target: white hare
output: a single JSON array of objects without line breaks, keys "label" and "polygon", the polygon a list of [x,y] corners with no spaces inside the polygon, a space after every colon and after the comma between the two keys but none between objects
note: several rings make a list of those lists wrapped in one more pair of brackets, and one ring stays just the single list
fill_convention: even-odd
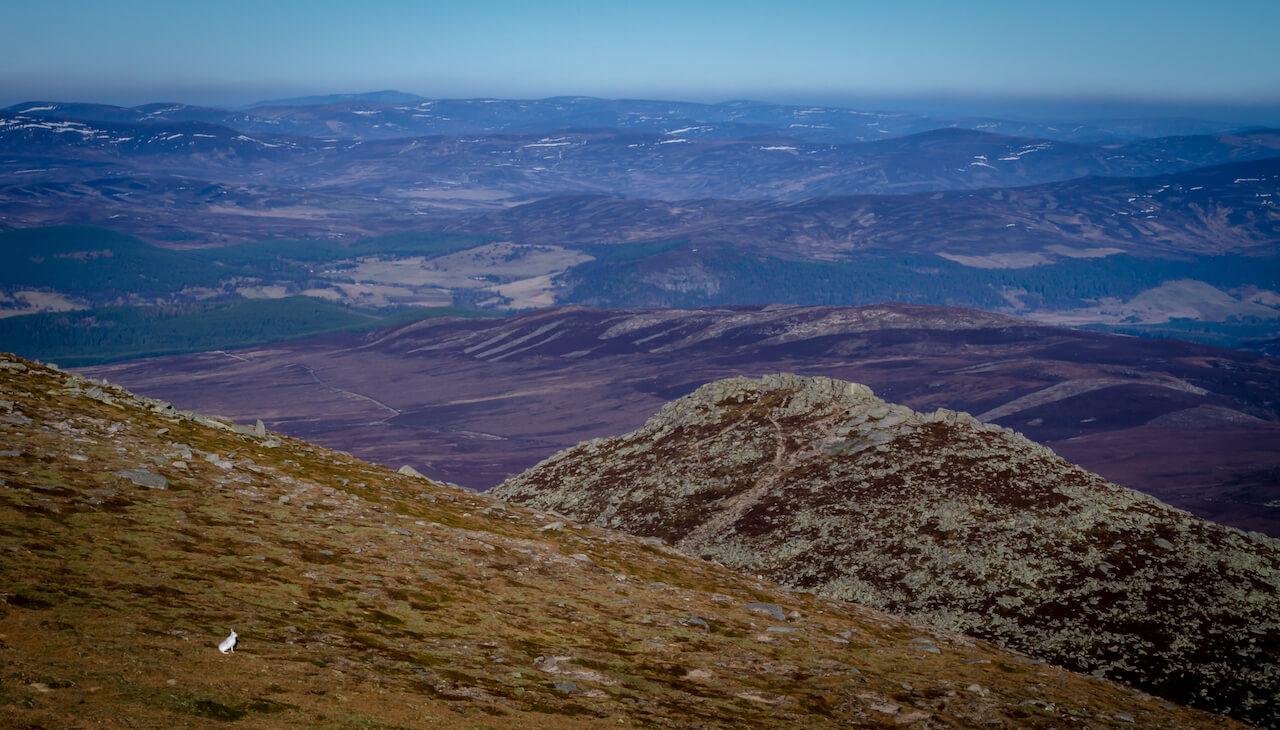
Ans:
[{"label": "white hare", "polygon": [[238,640],[238,635],[232,628],[230,635],[221,642],[218,646],[218,650],[223,654],[234,653]]}]

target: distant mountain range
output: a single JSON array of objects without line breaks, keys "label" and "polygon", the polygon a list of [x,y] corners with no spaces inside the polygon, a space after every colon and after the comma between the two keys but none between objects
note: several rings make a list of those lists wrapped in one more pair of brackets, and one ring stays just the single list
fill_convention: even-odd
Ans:
[{"label": "distant mountain range", "polygon": [[671,101],[558,97],[537,100],[473,99],[431,99],[395,91],[324,95],[260,102],[244,110],[226,110],[180,104],[150,104],[134,107],[51,101],[26,101],[0,110],[7,114],[32,114],[83,121],[142,122],[200,121],[225,125],[241,131],[370,140],[419,136],[512,133],[543,133],[575,129],[613,129],[652,134],[680,133],[691,136],[727,139],[779,135],[805,141],[829,143],[872,141],[943,128],[969,129],[1013,136],[1084,142],[1111,142],[1163,136],[1217,134],[1233,130],[1232,124],[1183,118],[1102,120],[1085,123],[1046,123],[979,117],[944,118],[889,111],[867,111],[833,107],[782,105],[743,100],[712,104]]},{"label": "distant mountain range", "polygon": [[651,240],[655,235],[702,244],[731,244],[751,251],[786,258],[822,259],[875,251],[900,253],[939,252],[978,256],[1013,253],[1036,254],[1036,259],[985,262],[988,268],[1015,268],[1048,263],[1054,258],[1095,257],[1118,253],[1161,256],[1272,253],[1280,235],[1280,156],[1150,177],[1092,177],[1011,189],[811,198],[803,201],[661,200],[598,196],[584,197],[558,196],[481,215],[448,228],[486,232],[532,243],[622,243]]},{"label": "distant mountain range", "polygon": [[251,109],[257,107],[308,106],[328,105],[351,102],[382,104],[402,104],[426,101],[425,97],[393,90],[383,90],[382,91],[355,93],[314,95],[262,101],[249,105]]},{"label": "distant mountain range", "polygon": [[804,142],[778,133],[746,140],[687,135],[683,130],[662,135],[619,130],[528,135],[504,133],[475,137],[438,136],[364,142],[285,135],[193,120],[85,121],[25,113],[0,116],[0,172],[14,181],[32,183],[175,173],[211,182],[268,183],[278,186],[335,189],[397,197],[405,204],[430,202],[426,190],[438,197],[484,196],[478,200],[586,193],[672,200],[702,198],[794,200],[857,194],[889,194],[1018,186],[1092,176],[1137,177],[1180,172],[1225,163],[1273,158],[1280,154],[1280,130],[1258,130],[1228,135],[1161,138],[1121,144],[1079,144],[955,129],[939,129],[873,142],[835,144]]},{"label": "distant mountain range", "polygon": [[[890,300],[976,307],[1059,322],[1123,328],[1126,333],[1199,338],[1219,344],[1266,347],[1280,332],[1280,129],[1226,130],[1191,120],[1117,121],[1109,132],[1052,124],[1036,125],[738,101],[718,104],[584,98],[436,100],[379,92],[286,100],[234,111],[157,103],[130,108],[58,102],[28,102],[0,111],[0,230],[88,224],[173,249],[270,242],[250,256],[237,246],[203,258],[218,261],[200,290],[142,280],[135,291],[42,290],[47,277],[25,265],[0,276],[0,312],[15,313],[119,303],[159,303],[157,288],[174,304],[236,295],[319,296],[362,307],[457,306],[502,310],[571,303],[611,307],[693,307],[771,303],[859,305]],[[403,244],[415,239],[472,241],[474,251]]]}]

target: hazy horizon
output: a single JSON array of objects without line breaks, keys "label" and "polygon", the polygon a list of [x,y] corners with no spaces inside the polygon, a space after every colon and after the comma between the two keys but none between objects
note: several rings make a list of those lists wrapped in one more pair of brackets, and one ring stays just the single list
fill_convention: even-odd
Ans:
[{"label": "hazy horizon", "polygon": [[717,104],[745,100],[769,104],[805,106],[809,105],[875,111],[903,112],[944,117],[995,117],[1016,120],[1041,121],[1093,121],[1130,118],[1190,118],[1250,126],[1280,126],[1280,102],[1245,105],[1189,101],[1181,102],[1118,98],[984,97],[847,96],[843,97],[745,94],[731,97],[685,97],[670,95],[627,95],[605,96],[593,94],[559,93],[540,96],[505,96],[480,93],[462,96],[425,93],[399,88],[371,88],[365,89],[300,88],[256,95],[179,94],[62,96],[58,95],[0,95],[0,106],[10,106],[30,102],[90,103],[129,107],[152,103],[172,103],[231,109],[249,108],[262,103],[314,96],[367,94],[382,91],[394,91],[435,99],[493,98],[508,100],[531,100],[561,97],[581,97]]},{"label": "hazy horizon", "polygon": [[1142,116],[1188,116],[1242,124],[1280,124],[1280,50],[1267,28],[1280,27],[1280,5],[1252,0],[1208,5],[1082,2],[1068,6],[990,2],[970,7],[923,1],[885,6],[818,0],[786,6],[770,2],[706,2],[689,8],[673,2],[595,4],[558,0],[540,4],[370,1],[355,14],[336,3],[277,2],[261,7],[250,17],[233,7],[172,8],[154,0],[131,0],[107,6],[65,0],[12,8],[1,36],[0,104],[36,100],[79,101],[128,105],[159,101],[237,107],[272,98],[395,89],[434,98],[587,96],[715,102],[738,99],[959,115],[1073,119]]}]

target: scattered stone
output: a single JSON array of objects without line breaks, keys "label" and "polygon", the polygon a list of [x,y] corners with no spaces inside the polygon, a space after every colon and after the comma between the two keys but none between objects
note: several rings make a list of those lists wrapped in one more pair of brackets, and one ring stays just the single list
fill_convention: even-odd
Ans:
[{"label": "scattered stone", "polygon": [[233,463],[228,460],[224,459],[215,453],[204,454],[204,459],[211,464],[223,470],[229,470],[233,468]]},{"label": "scattered stone", "polygon": [[683,621],[684,624],[706,630],[710,630],[710,625],[705,619],[696,615],[692,615]]},{"label": "scattered stone", "polygon": [[768,615],[777,620],[781,621],[786,620],[786,614],[780,606],[770,603],[753,602],[743,605],[747,611]]},{"label": "scattered stone", "polygon": [[406,464],[401,466],[397,471],[398,474],[421,479],[427,479],[427,477],[410,465]]},{"label": "scattered stone", "polygon": [[548,674],[558,675],[574,679],[605,685],[611,685],[615,682],[598,671],[589,669],[571,666],[572,657],[566,656],[538,656],[534,662],[534,667],[539,670]]},{"label": "scattered stone", "polygon": [[869,705],[869,709],[882,714],[891,715],[897,714],[901,709],[899,705],[886,701],[884,702],[875,702]]},{"label": "scattered stone", "polygon": [[114,475],[120,477],[130,480],[135,485],[152,489],[166,490],[168,485],[167,479],[163,476],[143,469],[130,469],[114,472]]},{"label": "scattered stone", "polygon": [[699,668],[695,668],[687,671],[684,677],[686,680],[697,681],[703,681],[712,679],[714,676],[710,671]]},{"label": "scattered stone", "polygon": [[750,701],[770,705],[776,705],[781,701],[781,697],[771,697],[755,691],[744,691],[736,694],[737,697]]},{"label": "scattered stone", "polygon": [[935,654],[941,654],[941,649],[937,646],[933,640],[927,637],[919,637],[909,640],[912,648]]}]

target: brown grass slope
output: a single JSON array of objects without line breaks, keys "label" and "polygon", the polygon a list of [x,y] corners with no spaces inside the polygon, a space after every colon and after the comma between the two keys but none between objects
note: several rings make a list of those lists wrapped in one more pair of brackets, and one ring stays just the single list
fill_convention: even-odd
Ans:
[{"label": "brown grass slope", "polygon": [[[940,631],[926,630],[881,613],[776,586],[623,534],[562,522],[536,512],[384,469],[296,440],[174,410],[167,404],[6,355],[0,360],[0,727],[168,727],[244,725],[258,727],[829,727],[903,725],[923,727],[1216,727],[1232,723]],[[222,656],[214,646],[233,627],[241,634],[238,652]]]},{"label": "brown grass slope", "polygon": [[1195,518],[1142,494],[1116,486],[1010,431],[946,410],[925,415],[879,400],[864,386],[827,378],[778,375],[716,381],[665,407],[641,429],[617,438],[587,442],[558,454],[495,489],[502,498],[672,543],[680,549],[791,586],[897,613],[934,626],[979,636],[1078,670],[1118,679],[1172,699],[1265,725],[1280,726],[1280,542]]}]

